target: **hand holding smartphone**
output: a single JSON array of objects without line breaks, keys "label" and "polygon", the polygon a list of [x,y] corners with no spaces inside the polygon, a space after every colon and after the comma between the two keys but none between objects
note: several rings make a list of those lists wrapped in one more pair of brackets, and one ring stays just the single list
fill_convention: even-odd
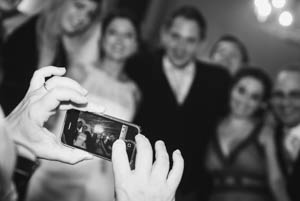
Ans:
[{"label": "hand holding smartphone", "polygon": [[64,125],[63,131],[61,139],[63,144],[67,146],[84,150],[96,156],[107,160],[111,160],[112,152],[112,146],[114,142],[118,139],[124,140],[126,145],[126,149],[130,163],[134,165],[134,160],[136,151],[135,140],[135,136],[141,132],[140,127],[136,125],[113,117],[106,115],[100,115],[88,112],[85,112],[77,110],[69,110],[66,115]]}]

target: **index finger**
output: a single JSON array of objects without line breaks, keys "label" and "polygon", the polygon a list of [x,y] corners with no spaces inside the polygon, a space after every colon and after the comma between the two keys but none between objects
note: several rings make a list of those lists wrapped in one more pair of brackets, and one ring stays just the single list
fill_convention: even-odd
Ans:
[{"label": "index finger", "polygon": [[136,156],[135,169],[137,173],[144,177],[150,175],[152,167],[153,159],[153,153],[151,145],[148,139],[144,136],[140,134],[139,134],[135,136],[137,152]]},{"label": "index finger", "polygon": [[69,88],[76,90],[84,95],[85,95],[89,92],[87,90],[82,87],[79,83],[72,79],[67,77],[55,76],[53,76],[45,82],[46,87],[48,91],[54,88],[60,87],[64,87]]},{"label": "index finger", "polygon": [[101,105],[93,103],[94,102],[88,102],[88,104],[84,105],[76,105],[69,103],[62,103],[59,107],[60,110],[66,110],[75,109],[86,112],[90,112],[92,113],[101,115],[102,114],[105,112],[105,107]]},{"label": "index finger", "polygon": [[127,175],[131,172],[129,161],[126,150],[125,143],[125,142],[119,139],[115,141],[112,148],[112,160],[114,173],[116,180],[121,180],[126,179]]},{"label": "index finger", "polygon": [[43,86],[44,83],[46,78],[52,76],[61,76],[65,74],[66,73],[66,69],[61,67],[47,66],[48,67],[43,67],[40,69],[35,71],[31,80],[29,90],[27,91],[33,91],[38,89]]}]

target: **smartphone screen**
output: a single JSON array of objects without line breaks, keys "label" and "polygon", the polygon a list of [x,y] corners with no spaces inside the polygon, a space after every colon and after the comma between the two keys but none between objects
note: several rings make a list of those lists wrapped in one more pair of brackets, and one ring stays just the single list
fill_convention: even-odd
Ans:
[{"label": "smartphone screen", "polygon": [[135,137],[140,131],[139,126],[130,123],[110,116],[104,115],[99,115],[88,112],[84,112],[77,110],[69,110],[66,115],[62,137],[62,142],[66,145],[80,149],[84,150],[97,156],[107,160],[111,160],[112,150],[112,145],[117,139],[121,139],[125,141],[128,157],[130,162],[134,161],[136,145],[135,147]]}]

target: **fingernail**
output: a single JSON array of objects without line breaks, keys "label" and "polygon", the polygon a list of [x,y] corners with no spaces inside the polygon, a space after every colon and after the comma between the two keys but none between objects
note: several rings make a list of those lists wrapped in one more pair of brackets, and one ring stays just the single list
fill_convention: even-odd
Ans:
[{"label": "fingernail", "polygon": [[181,155],[181,152],[178,148],[175,152],[175,154],[180,155]]},{"label": "fingernail", "polygon": [[116,140],[119,141],[117,142],[123,145],[125,145],[125,140],[121,139]]},{"label": "fingernail", "polygon": [[165,144],[162,140],[158,140],[157,143],[163,146],[165,146]]},{"label": "fingernail", "polygon": [[113,147],[116,146],[121,146],[125,147],[126,146],[124,141],[120,139],[118,139],[113,143]]},{"label": "fingernail", "polygon": [[66,71],[66,67],[60,67],[61,70]]},{"label": "fingernail", "polygon": [[137,138],[141,138],[145,139],[145,136],[141,134],[138,134],[134,137]]},{"label": "fingernail", "polygon": [[118,139],[113,143],[118,144],[122,144],[122,140]]}]

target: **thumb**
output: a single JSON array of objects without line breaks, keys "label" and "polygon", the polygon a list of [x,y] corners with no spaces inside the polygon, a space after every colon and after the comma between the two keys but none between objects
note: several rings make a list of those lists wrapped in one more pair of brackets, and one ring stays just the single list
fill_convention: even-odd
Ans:
[{"label": "thumb", "polygon": [[75,164],[85,160],[90,160],[94,158],[91,154],[82,150],[75,148],[73,148],[67,147],[63,145],[59,145],[56,151],[56,160],[57,160],[61,162],[71,164]]}]

